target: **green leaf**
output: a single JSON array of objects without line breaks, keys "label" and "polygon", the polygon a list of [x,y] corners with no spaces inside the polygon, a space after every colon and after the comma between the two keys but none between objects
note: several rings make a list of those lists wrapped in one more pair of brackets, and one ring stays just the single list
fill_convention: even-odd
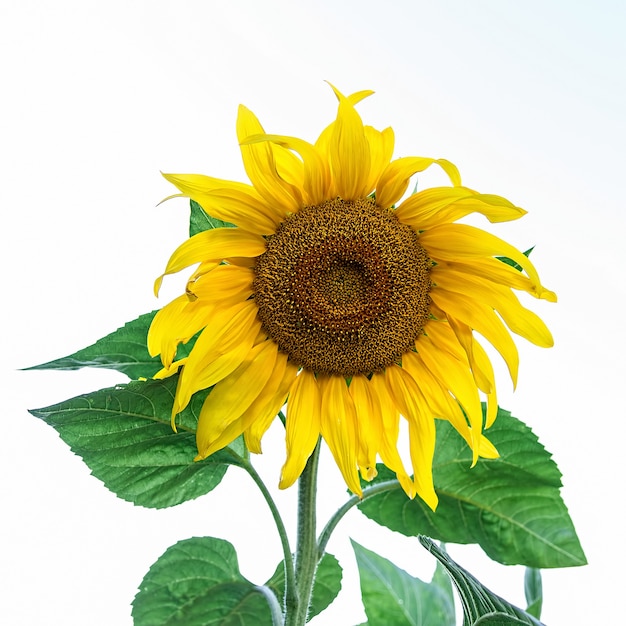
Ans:
[{"label": "green leaf", "polygon": [[198,203],[193,200],[190,200],[191,209],[190,216],[189,236],[191,237],[206,230],[225,227],[234,227],[234,225],[210,216]]},{"label": "green leaf", "polygon": [[[97,341],[93,344],[70,355],[45,363],[27,368],[25,370],[73,370],[88,367],[112,369],[123,373],[132,379],[147,378],[153,377],[162,367],[159,357],[151,357],[148,352],[147,345],[147,338],[148,330],[157,310],[143,315]],[[185,344],[179,344],[176,355],[178,359],[188,356],[197,338],[193,337]]]},{"label": "green leaf", "polygon": [[464,613],[464,626],[488,625],[493,626],[507,626],[511,624],[517,624],[529,626],[537,626],[541,624],[534,617],[504,600],[485,587],[468,572],[451,559],[448,554],[427,537],[420,536],[419,540],[426,549],[434,555],[446,570],[456,587],[459,594]]},{"label": "green leaf", "polygon": [[[316,572],[310,605],[307,620],[308,621],[323,611],[334,601],[341,589],[342,569],[337,559],[331,554],[325,553],[319,563]],[[277,567],[271,578],[264,585],[271,589],[282,605],[285,589],[284,560]]]},{"label": "green leaf", "polygon": [[70,355],[42,364],[27,368],[27,370],[74,370],[85,367],[91,367],[112,369],[122,372],[134,380],[141,377],[150,378],[162,368],[161,363],[158,357],[150,357],[147,348],[147,333],[156,311],[144,314],[89,346]]},{"label": "green leaf", "polygon": [[132,614],[135,626],[254,626],[272,624],[272,617],[266,598],[261,589],[244,578],[240,573],[235,549],[229,542],[211,537],[200,537],[181,541],[169,548],[152,566],[142,581],[133,603]]},{"label": "green leaf", "polygon": [[243,450],[240,441],[200,462],[192,461],[197,453],[194,433],[198,417],[206,392],[195,394],[187,408],[179,415],[179,433],[174,433],[169,423],[178,375],[164,380],[137,381],[79,396],[52,406],[29,411],[35,416],[42,419],[54,428],[75,453],[82,457],[95,476],[120,498],[145,507],[154,508],[170,507],[203,495],[219,484],[229,464],[239,464]]},{"label": "green leaf", "polygon": [[440,587],[441,577],[433,578],[433,582],[427,583],[413,577],[386,559],[352,541],[352,545],[357,559],[363,603],[368,622],[372,626],[383,624],[389,626],[455,626],[455,613],[453,600],[451,596],[449,579]]},{"label": "green leaf", "polygon": [[[492,559],[504,564],[521,564],[538,568],[562,567],[584,565],[586,560],[567,510],[560,495],[561,475],[551,457],[528,427],[504,410],[499,410],[497,419],[487,434],[500,453],[499,459],[480,459],[475,467],[471,469],[472,457],[468,446],[447,421],[437,420],[437,443],[433,467],[435,487],[439,496],[439,506],[434,514],[418,497],[410,501],[400,488],[363,499],[359,507],[364,514],[378,523],[409,536],[424,534],[440,541],[465,544],[478,543]],[[379,465],[379,474],[373,484],[394,478],[393,473]]]},{"label": "green leaf", "polygon": [[541,570],[534,568],[526,568],[525,572],[524,583],[525,596],[527,604],[526,612],[539,619],[541,615],[543,595]]}]

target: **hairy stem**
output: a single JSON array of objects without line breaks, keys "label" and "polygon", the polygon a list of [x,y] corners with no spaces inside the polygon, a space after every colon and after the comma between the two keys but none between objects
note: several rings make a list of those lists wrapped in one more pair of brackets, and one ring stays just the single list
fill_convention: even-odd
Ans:
[{"label": "hairy stem", "polygon": [[295,569],[295,574],[297,589],[297,599],[295,604],[290,604],[287,598],[287,605],[286,626],[305,626],[311,598],[314,578],[319,558],[319,553],[316,540],[316,491],[317,475],[320,446],[319,442],[308,461],[298,481],[298,506],[297,543]]},{"label": "hairy stem", "polygon": [[351,508],[370,497],[388,491],[394,490],[400,487],[399,482],[395,479],[391,480],[385,481],[363,489],[362,497],[354,495],[341,507],[331,517],[320,535],[318,542],[318,558],[322,557],[325,551],[326,546],[332,533],[340,521]]},{"label": "hairy stem", "polygon": [[[295,572],[293,559],[287,533],[281,515],[269,491],[259,475],[249,461],[243,465],[261,492],[269,508],[275,523],[281,542],[284,560],[285,580],[285,604],[286,608],[293,604],[297,605],[298,601]],[[282,619],[278,624],[283,624]]]}]

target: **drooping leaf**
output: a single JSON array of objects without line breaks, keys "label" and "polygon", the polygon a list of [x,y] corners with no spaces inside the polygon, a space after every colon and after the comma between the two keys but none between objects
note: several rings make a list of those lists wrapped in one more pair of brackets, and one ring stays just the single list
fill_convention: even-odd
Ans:
[{"label": "drooping leaf", "polygon": [[524,586],[525,596],[527,604],[526,612],[532,615],[538,619],[541,617],[541,613],[543,600],[543,595],[541,569],[533,568],[525,568]]},{"label": "drooping leaf", "polygon": [[225,227],[234,227],[233,224],[220,220],[209,215],[198,203],[193,200],[190,200],[190,217],[189,236],[191,237],[206,230]]},{"label": "drooping leaf", "polygon": [[[307,617],[308,621],[323,611],[334,601],[341,589],[342,569],[337,559],[329,553],[325,553],[319,563],[316,572],[309,611]],[[282,605],[285,589],[284,560],[277,567],[271,578],[265,583],[275,594]]]},{"label": "drooping leaf", "polygon": [[258,626],[262,624],[272,625],[270,609],[262,590],[243,577],[240,573],[235,549],[229,542],[211,537],[199,537],[181,541],[170,547],[152,566],[142,581],[133,603],[132,614],[135,626]]},{"label": "drooping leaf", "polygon": [[[471,469],[472,455],[464,441],[446,420],[437,420],[437,443],[433,467],[435,487],[439,497],[439,506],[434,514],[418,497],[410,501],[399,488],[364,499],[359,507],[364,514],[378,523],[409,536],[424,534],[440,541],[456,543],[478,543],[492,559],[504,564],[520,564],[540,568],[576,566],[585,564],[586,560],[567,510],[560,495],[561,475],[554,461],[529,428],[506,411],[500,409],[497,418],[487,434],[500,453],[499,459],[480,459],[476,466]],[[379,465],[379,474],[373,484],[394,478],[393,473]]]},{"label": "drooping leaf", "polygon": [[498,626],[507,626],[515,624],[529,626],[540,626],[541,623],[532,616],[498,596],[485,587],[468,572],[451,559],[448,554],[427,537],[420,536],[419,540],[426,549],[433,554],[447,571],[459,594],[464,613],[464,626],[477,626],[481,625]]},{"label": "drooping leaf", "polygon": [[203,495],[219,484],[229,464],[238,464],[243,450],[239,441],[235,442],[228,448],[200,462],[192,461],[197,453],[194,432],[200,410],[207,392],[197,393],[178,418],[179,432],[175,434],[169,424],[178,375],[164,380],[137,381],[75,397],[55,405],[30,411],[34,416],[42,419],[54,428],[75,453],[82,457],[94,475],[119,497],[145,507],[154,508],[170,507]]},{"label": "drooping leaf", "polygon": [[381,624],[389,626],[455,626],[454,602],[451,593],[449,580],[442,580],[440,575],[429,584],[412,576],[386,559],[352,541],[352,545],[356,556],[359,573],[363,604],[370,626]]}]

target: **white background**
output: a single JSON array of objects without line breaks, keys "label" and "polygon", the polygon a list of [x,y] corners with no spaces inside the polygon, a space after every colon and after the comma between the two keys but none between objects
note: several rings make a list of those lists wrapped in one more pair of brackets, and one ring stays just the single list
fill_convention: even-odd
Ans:
[{"label": "white background", "polygon": [[[624,217],[625,5],[620,1],[354,1],[179,1],[0,1],[0,181],[2,280],[1,367],[2,567],[0,622],[8,625],[129,626],[131,600],[146,570],[170,544],[191,536],[214,535],[237,543],[243,574],[260,584],[273,572],[281,552],[267,512],[249,479],[234,469],[210,496],[166,511],[145,510],[115,498],[49,428],[26,411],[125,380],[113,371],[22,372],[17,369],[70,354],[144,312],[163,305],[180,290],[181,280],[168,280],[159,302],[152,297],[152,282],[187,231],[187,202],[157,203],[172,191],[158,171],[198,172],[243,181],[234,124],[240,101],[256,112],[268,131],[313,139],[334,116],[336,102],[324,78],[346,92],[369,88],[378,93],[358,107],[366,123],[396,130],[396,155],[446,157],[458,165],[466,185],[484,192],[501,194],[530,211],[523,221],[491,228],[523,249],[535,245],[533,257],[545,284],[559,293],[559,305],[530,302],[552,328],[557,345],[550,351],[520,343],[522,366],[517,392],[501,377],[501,404],[532,426],[565,475],[563,493],[590,563],[588,567],[544,572],[544,619],[550,626],[617,623],[623,592],[617,578],[625,552],[622,523],[624,410],[621,393],[624,382]],[[355,511],[343,521],[329,547],[345,568],[344,592],[312,625],[355,625],[365,620],[349,536],[423,578],[429,578],[434,563],[416,542],[377,527]],[[479,549],[450,546],[451,554],[493,590],[523,606],[522,568],[492,565]],[[341,478],[326,456],[320,515],[322,522],[346,498]],[[257,467],[275,486],[283,455],[280,428],[272,428]],[[277,495],[292,529],[295,489]]]}]

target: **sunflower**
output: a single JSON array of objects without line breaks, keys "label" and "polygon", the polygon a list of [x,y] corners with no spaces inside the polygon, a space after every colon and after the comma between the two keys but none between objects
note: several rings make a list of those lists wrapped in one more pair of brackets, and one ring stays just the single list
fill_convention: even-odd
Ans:
[{"label": "sunflower", "polygon": [[[351,492],[362,495],[359,474],[367,481],[375,477],[377,458],[393,471],[409,497],[420,496],[433,510],[438,505],[432,475],[436,419],[447,419],[473,450],[473,460],[497,457],[497,451],[482,432],[493,423],[498,408],[492,362],[474,334],[479,333],[502,356],[515,386],[519,356],[509,330],[542,347],[552,346],[552,335],[538,316],[521,305],[514,291],[524,291],[535,297],[556,301],[554,293],[543,288],[533,264],[523,253],[490,233],[456,221],[471,213],[480,213],[493,223],[519,219],[526,212],[500,196],[481,194],[462,185],[457,168],[447,160],[421,157],[392,158],[395,137],[391,128],[379,131],[363,123],[354,105],[373,92],[363,91],[346,96],[333,88],[339,104],[336,119],[322,131],[314,145],[296,137],[267,134],[253,113],[241,105],[237,119],[237,135],[250,185],[201,175],[166,174],[165,178],[212,216],[236,226],[207,230],[190,238],[173,253],[162,276],[154,283],[157,294],[163,277],[198,263],[183,294],[158,312],[148,333],[149,353],[162,355],[162,377],[181,371],[172,412],[172,424],[197,391],[212,388],[203,405],[197,426],[198,461],[221,449],[243,434],[249,450],[260,454],[263,435],[286,403],[286,456],[279,487],[288,488],[299,477],[320,436],[325,440]],[[452,183],[405,196],[412,176],[433,165],[441,167]],[[397,447],[401,417],[407,424],[411,478]],[[198,336],[188,357],[176,359],[177,345]],[[484,417],[480,400],[488,404]]]}]

